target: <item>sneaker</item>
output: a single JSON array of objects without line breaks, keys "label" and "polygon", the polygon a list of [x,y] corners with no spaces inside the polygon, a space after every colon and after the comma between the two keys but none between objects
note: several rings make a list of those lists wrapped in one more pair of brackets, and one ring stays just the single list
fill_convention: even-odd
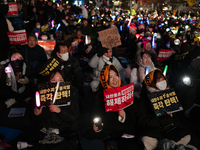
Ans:
[{"label": "sneaker", "polygon": [[7,106],[8,109],[10,107],[17,102],[16,101],[14,98],[11,98],[6,101],[5,102],[5,103]]}]

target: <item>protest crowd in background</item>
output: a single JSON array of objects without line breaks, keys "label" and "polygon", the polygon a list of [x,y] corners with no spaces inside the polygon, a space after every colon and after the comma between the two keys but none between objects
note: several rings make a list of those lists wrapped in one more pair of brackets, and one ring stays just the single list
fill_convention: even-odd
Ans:
[{"label": "protest crowd in background", "polygon": [[[0,99],[1,103],[0,112],[6,111],[15,107],[19,108],[26,105],[26,113],[29,113],[28,118],[33,126],[26,126],[17,140],[27,142],[27,149],[39,149],[102,150],[131,150],[135,149],[160,150],[195,150],[200,149],[199,143],[192,142],[200,138],[200,49],[199,45],[200,37],[200,15],[198,11],[173,10],[153,11],[146,9],[131,10],[115,9],[103,5],[99,7],[91,3],[84,5],[78,6],[60,1],[42,0],[32,0],[27,4],[23,1],[12,2],[3,0],[0,5]],[[20,147],[15,141],[7,141],[9,149]],[[186,126],[189,122],[194,124],[195,136]],[[0,126],[7,125],[5,121]],[[0,141],[4,141],[4,138],[0,137]]]}]

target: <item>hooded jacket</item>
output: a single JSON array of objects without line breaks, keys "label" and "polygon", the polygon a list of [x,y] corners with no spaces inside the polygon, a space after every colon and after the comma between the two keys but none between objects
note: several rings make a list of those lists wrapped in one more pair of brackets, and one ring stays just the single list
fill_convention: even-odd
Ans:
[{"label": "hooded jacket", "polygon": [[[153,86],[155,85],[154,76],[155,71],[159,71],[162,73],[160,69],[156,69],[148,74],[145,78],[143,82],[143,87],[141,92],[140,99],[138,102],[139,110],[140,110],[138,115],[139,123],[142,133],[143,136],[148,136],[159,139],[167,138],[171,140],[178,141],[183,137],[188,134],[187,132],[178,126],[176,125],[178,125],[177,121],[175,121],[174,117],[172,117],[169,115],[162,116],[157,118],[154,112],[153,107],[149,99],[147,94],[152,92],[156,92],[160,91],[157,87]],[[166,81],[166,77],[164,77],[165,79]],[[174,131],[172,132],[169,131]]]}]

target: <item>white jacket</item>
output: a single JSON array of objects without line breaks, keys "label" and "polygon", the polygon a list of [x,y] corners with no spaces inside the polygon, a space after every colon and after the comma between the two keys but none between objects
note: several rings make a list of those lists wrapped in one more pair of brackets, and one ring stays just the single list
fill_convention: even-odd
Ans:
[{"label": "white jacket", "polygon": [[[97,54],[95,54],[90,61],[89,64],[90,67],[93,68],[93,80],[101,81],[100,80],[100,73],[103,68],[105,64],[105,59],[104,61],[103,56],[99,57],[98,58]],[[118,69],[122,82],[123,83],[125,84],[126,83],[125,80],[125,73],[124,69],[118,60],[118,59],[113,56],[113,59],[112,64]]]}]

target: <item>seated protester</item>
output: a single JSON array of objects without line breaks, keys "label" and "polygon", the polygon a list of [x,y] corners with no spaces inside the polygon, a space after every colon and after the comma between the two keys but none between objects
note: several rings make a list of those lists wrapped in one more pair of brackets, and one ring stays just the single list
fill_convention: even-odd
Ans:
[{"label": "seated protester", "polygon": [[35,35],[31,34],[28,37],[28,44],[22,48],[20,52],[22,55],[25,61],[32,69],[32,72],[33,70],[35,76],[37,76],[38,71],[40,71],[40,70],[45,63],[47,62],[47,58],[46,54],[44,50],[41,46],[37,45],[37,37]]},{"label": "seated protester", "polygon": [[[0,87],[2,92],[0,96],[1,96],[2,99],[6,99],[5,103],[7,106],[7,108],[18,102],[25,100],[29,101],[31,97],[33,98],[35,94],[36,88],[34,85],[33,81],[33,77],[31,72],[31,68],[28,67],[24,61],[24,59],[20,53],[19,52],[15,52],[11,55],[10,62],[5,68],[5,72],[3,71],[1,75],[0,83]],[[11,73],[6,73],[9,72]]]},{"label": "seated protester", "polygon": [[66,81],[72,82],[72,86],[73,84],[78,90],[80,98],[83,98],[84,94],[83,85],[83,76],[81,68],[80,68],[78,60],[74,57],[71,57],[67,47],[65,44],[61,43],[60,43],[56,45],[54,50],[52,54],[52,57],[55,57],[61,64],[61,68],[60,68],[63,72],[66,78]]},{"label": "seated protester", "polygon": [[87,35],[87,40],[85,39],[81,42],[79,43],[78,48],[78,55],[83,55],[81,56],[88,58],[86,59],[91,59],[96,53],[96,51],[94,47],[93,42],[92,43],[90,35]]},{"label": "seated protester", "polygon": [[[34,29],[30,32],[34,35],[38,34],[38,39],[40,39],[41,33],[41,26],[39,22],[36,22],[36,24],[35,28],[32,28]],[[36,37],[37,37],[37,36],[36,35]]]},{"label": "seated protester", "polygon": [[[68,49],[69,49],[69,51],[72,56],[76,56],[78,52],[78,47],[79,43],[83,41],[84,40],[84,36],[82,34],[81,30],[78,29],[76,32],[76,36],[73,40],[71,44]],[[72,43],[74,42],[77,44]]]},{"label": "seated protester", "polygon": [[[144,46],[145,46],[144,51],[148,51],[151,57],[152,62],[156,65],[157,64],[157,60],[155,59],[157,59],[157,55],[155,51],[153,49],[152,51],[151,41],[148,41],[145,45],[141,44]],[[136,53],[136,60],[137,62],[139,58],[140,60],[140,54],[143,50],[144,49],[139,49]]]},{"label": "seated protester", "polygon": [[[105,109],[104,97],[103,90],[106,89],[111,89],[119,87],[123,86],[122,85],[119,71],[117,69],[113,64],[105,66],[101,71],[100,74],[100,84],[98,90],[94,95],[94,101],[92,101],[92,105],[91,116],[93,121],[94,117],[101,117],[102,127],[100,130],[93,122],[93,129],[89,129],[83,136],[85,138],[89,140],[99,139],[98,142],[104,144],[102,145],[107,144],[106,141],[112,140],[117,141],[120,150],[138,149],[136,144],[135,142],[135,138],[129,139],[132,140],[126,139],[120,137],[125,133],[135,135],[134,131],[134,127],[135,121],[134,119],[136,115],[137,109],[136,103],[135,103],[124,109],[119,109],[118,111],[114,112],[106,112]],[[92,141],[88,141],[87,145],[88,145],[93,142]],[[119,149],[115,147],[114,147],[114,149]],[[94,146],[93,149],[95,149]],[[107,140],[102,140],[105,139]],[[128,141],[130,142],[125,142]]]},{"label": "seated protester", "polygon": [[92,35],[92,28],[90,24],[89,26],[87,19],[83,18],[82,21],[82,27],[81,25],[80,29],[83,35]]},{"label": "seated protester", "polygon": [[[68,105],[64,106],[59,106],[52,104],[48,106],[44,106],[36,107],[34,109],[34,114],[32,119],[36,122],[37,125],[34,134],[38,134],[34,136],[32,140],[39,142],[41,144],[36,144],[32,147],[35,149],[40,149],[39,147],[43,145],[45,146],[45,150],[53,146],[55,150],[56,149],[62,149],[50,144],[55,144],[59,143],[63,141],[65,143],[62,143],[62,148],[67,149],[75,149],[77,138],[75,141],[73,134],[77,132],[74,131],[74,125],[78,118],[79,114],[79,110],[76,98],[76,95],[72,87],[70,90],[70,104],[68,101]],[[66,81],[63,72],[59,70],[53,70],[47,78],[47,81],[51,83],[64,82]],[[45,132],[47,134],[45,134],[41,132]],[[31,138],[27,138],[29,139],[31,140]]]},{"label": "seated protester", "polygon": [[134,83],[134,95],[136,98],[140,98],[141,89],[142,87],[142,83],[146,75],[146,69],[147,65],[149,68],[149,72],[150,72],[156,69],[152,61],[151,62],[151,57],[149,53],[150,52],[145,51],[140,53],[141,57],[140,57],[141,59],[137,61],[134,65],[134,67],[131,72],[130,79],[131,84],[133,81]]},{"label": "seated protester", "polygon": [[91,83],[91,87],[93,92],[96,92],[100,82],[99,78],[101,70],[102,70],[104,66],[112,64],[119,70],[120,76],[123,84],[126,84],[125,79],[125,72],[122,66],[118,60],[113,56],[112,55],[112,49],[110,49],[102,47],[97,54],[94,55],[91,59],[89,63],[89,65],[92,69],[93,67],[93,81]]},{"label": "seated protester", "polygon": [[141,128],[141,134],[142,138],[141,139],[144,145],[145,149],[150,150],[151,150],[155,149],[158,143],[158,141],[166,139],[171,142],[177,144],[183,144],[185,147],[190,141],[191,137],[188,132],[184,129],[180,127],[180,125],[176,119],[175,121],[175,115],[170,113],[170,114],[158,117],[156,117],[152,104],[150,100],[147,95],[148,93],[157,92],[164,90],[169,89],[169,85],[168,85],[166,77],[163,75],[160,69],[156,69],[148,74],[145,78],[143,82],[143,87],[141,92],[140,99],[138,102],[139,112],[137,116],[138,116],[139,121],[139,125]]}]

